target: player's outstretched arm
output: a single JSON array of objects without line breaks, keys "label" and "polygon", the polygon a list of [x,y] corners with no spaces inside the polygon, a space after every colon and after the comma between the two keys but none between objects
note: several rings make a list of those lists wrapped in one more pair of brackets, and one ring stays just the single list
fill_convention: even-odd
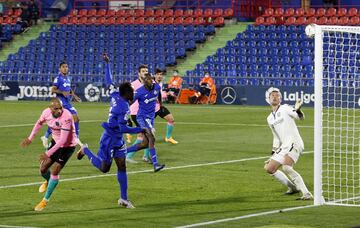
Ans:
[{"label": "player's outstretched arm", "polygon": [[20,146],[24,148],[31,144],[32,141],[27,138],[25,138],[20,144]]},{"label": "player's outstretched arm", "polygon": [[295,104],[295,110],[298,115],[300,120],[304,120],[305,119],[305,115],[304,114],[301,110],[302,104],[303,104],[302,100],[297,100]]},{"label": "player's outstretched arm", "polygon": [[111,69],[110,67],[110,63],[109,65],[110,60],[109,55],[108,57],[107,53],[104,53],[103,55],[103,59],[106,63],[105,79],[105,83],[107,87],[114,86],[112,79]]}]

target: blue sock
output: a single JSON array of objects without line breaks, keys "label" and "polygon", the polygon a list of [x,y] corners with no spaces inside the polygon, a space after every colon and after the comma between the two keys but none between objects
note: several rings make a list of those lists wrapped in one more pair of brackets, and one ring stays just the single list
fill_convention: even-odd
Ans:
[{"label": "blue sock", "polygon": [[152,162],[153,162],[153,165],[154,167],[158,165],[156,150],[155,148],[150,148],[149,150]]},{"label": "blue sock", "polygon": [[59,181],[58,179],[54,179],[50,178],[46,192],[44,197],[46,200],[50,200],[49,199],[57,185]]},{"label": "blue sock", "polygon": [[101,168],[102,160],[91,152],[88,148],[84,148],[84,152],[87,156],[90,161],[93,165],[94,166],[100,170],[101,170]]},{"label": "blue sock", "polygon": [[49,138],[49,137],[52,133],[51,128],[48,127],[47,131],[46,131],[44,136],[47,138]]},{"label": "blue sock", "polygon": [[120,187],[120,193],[121,199],[127,200],[127,194],[128,182],[127,175],[126,171],[119,171],[118,169],[117,173],[117,177]]},{"label": "blue sock", "polygon": [[48,170],[45,174],[41,174],[44,179],[48,181],[49,181],[50,177],[50,171]]},{"label": "blue sock", "polygon": [[169,124],[168,122],[166,132],[166,138],[170,138],[171,137],[174,126],[173,124]]},{"label": "blue sock", "polygon": [[80,132],[79,126],[79,122],[76,122],[74,123],[75,127],[76,134],[78,137],[79,139],[79,130]]}]

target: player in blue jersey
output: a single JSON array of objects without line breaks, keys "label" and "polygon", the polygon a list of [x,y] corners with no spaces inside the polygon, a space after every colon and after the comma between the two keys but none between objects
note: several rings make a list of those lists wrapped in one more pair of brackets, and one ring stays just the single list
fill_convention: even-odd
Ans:
[{"label": "player in blue jersey", "polygon": [[104,53],[104,59],[107,64],[105,78],[106,85],[110,90],[109,94],[111,98],[109,113],[109,117],[107,122],[101,123],[104,130],[100,140],[100,146],[97,155],[91,152],[85,143],[77,154],[77,158],[80,160],[85,155],[87,156],[92,164],[101,171],[105,173],[109,171],[113,160],[114,159],[118,169],[117,173],[117,177],[120,187],[120,198],[117,203],[121,206],[132,209],[134,207],[128,199],[127,192],[127,181],[126,164],[125,160],[126,156],[126,144],[123,138],[123,133],[132,133],[130,134],[144,133],[144,139],[139,147],[140,148],[146,148],[148,144],[148,136],[151,135],[150,129],[137,127],[128,127],[127,122],[130,115],[129,106],[129,102],[133,100],[134,90],[129,82],[122,83],[117,90],[113,83],[111,73],[109,62],[109,57]]},{"label": "player in blue jersey", "polygon": [[[140,127],[147,128],[151,129],[152,135],[148,139],[149,147],[148,147],[151,159],[155,172],[161,170],[166,166],[158,163],[157,159],[157,155],[155,147],[155,130],[154,126],[155,110],[156,104],[158,100],[161,105],[161,89],[160,85],[154,82],[153,78],[151,74],[147,73],[144,79],[144,85],[139,88],[135,93],[134,100],[139,102],[139,109],[137,114],[136,119]],[[142,143],[138,143],[128,148],[128,153],[137,151],[141,149]]]},{"label": "player in blue jersey", "polygon": [[[58,76],[54,79],[53,85],[51,89],[51,92],[56,94],[56,97],[62,102],[63,108],[69,110],[73,117],[75,125],[76,135],[78,136],[78,140],[79,140],[79,120],[80,120],[77,113],[77,110],[72,106],[71,101],[73,99],[78,102],[82,102],[81,101],[80,97],[77,96],[71,88],[71,83],[70,79],[68,75],[69,70],[68,65],[66,62],[61,62],[60,65],[60,72]],[[41,137],[42,142],[45,148],[49,147],[48,146],[48,138],[51,134],[51,131],[49,127],[48,129],[44,136]],[[80,145],[80,140],[79,142]]]}]

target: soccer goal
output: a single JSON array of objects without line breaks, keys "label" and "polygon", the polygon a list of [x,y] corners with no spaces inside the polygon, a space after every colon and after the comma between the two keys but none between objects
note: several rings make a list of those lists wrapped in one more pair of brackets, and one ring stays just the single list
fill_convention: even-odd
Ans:
[{"label": "soccer goal", "polygon": [[315,78],[314,151],[314,204],[319,205],[324,204],[328,204],[352,206],[360,206],[360,150],[359,146],[360,142],[360,27],[342,26],[328,26],[308,25],[305,30],[307,35],[315,38]]}]

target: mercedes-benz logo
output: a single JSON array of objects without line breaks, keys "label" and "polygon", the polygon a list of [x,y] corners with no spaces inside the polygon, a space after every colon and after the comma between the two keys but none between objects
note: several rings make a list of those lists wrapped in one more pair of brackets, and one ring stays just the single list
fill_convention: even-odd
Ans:
[{"label": "mercedes-benz logo", "polygon": [[222,89],[221,94],[221,98],[223,103],[228,104],[233,104],[235,101],[237,96],[236,93],[235,89],[231,87],[226,87]]}]

